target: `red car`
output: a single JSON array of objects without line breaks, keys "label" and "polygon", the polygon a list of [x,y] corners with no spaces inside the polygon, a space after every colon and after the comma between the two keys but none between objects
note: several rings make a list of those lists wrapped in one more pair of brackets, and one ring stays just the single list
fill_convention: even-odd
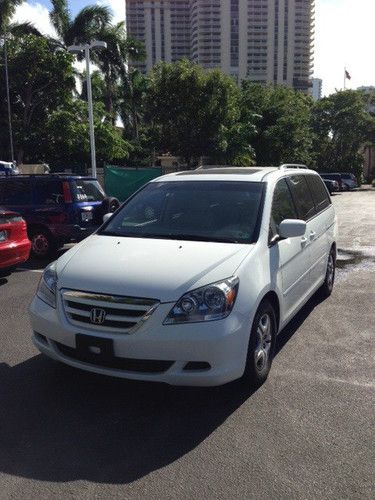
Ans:
[{"label": "red car", "polygon": [[26,223],[19,214],[0,207],[0,277],[8,275],[14,267],[27,261],[30,254],[31,244],[28,238],[27,233]]}]

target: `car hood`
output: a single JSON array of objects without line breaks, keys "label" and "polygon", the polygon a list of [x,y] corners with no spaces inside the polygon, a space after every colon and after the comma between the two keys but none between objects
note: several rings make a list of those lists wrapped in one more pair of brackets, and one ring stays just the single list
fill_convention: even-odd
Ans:
[{"label": "car hood", "polygon": [[158,299],[162,302],[170,302],[175,301],[188,291],[231,276],[251,249],[253,245],[137,238],[121,238],[109,236],[93,235],[70,250],[57,261],[58,287],[117,295]]}]

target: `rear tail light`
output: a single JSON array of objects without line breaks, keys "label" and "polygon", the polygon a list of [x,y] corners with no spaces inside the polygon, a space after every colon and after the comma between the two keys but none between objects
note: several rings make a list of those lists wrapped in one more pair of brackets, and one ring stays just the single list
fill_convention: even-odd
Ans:
[{"label": "rear tail light", "polygon": [[72,196],[69,182],[65,181],[63,183],[63,188],[64,202],[67,203],[72,203]]}]

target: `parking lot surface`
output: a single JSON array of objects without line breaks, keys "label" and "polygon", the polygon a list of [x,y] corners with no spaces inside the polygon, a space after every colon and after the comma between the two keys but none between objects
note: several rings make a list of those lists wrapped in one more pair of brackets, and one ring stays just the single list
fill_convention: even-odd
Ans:
[{"label": "parking lot surface", "polygon": [[89,374],[53,362],[41,356],[31,344],[27,310],[45,263],[30,262],[6,279],[0,280],[0,498],[83,498],[257,498],[374,498],[375,428],[374,336],[375,319],[375,189],[354,191],[333,196],[340,223],[338,279],[332,297],[321,303],[314,296],[279,337],[276,355],[268,382],[252,395],[237,383],[217,388],[175,388],[157,384],[131,382]]}]

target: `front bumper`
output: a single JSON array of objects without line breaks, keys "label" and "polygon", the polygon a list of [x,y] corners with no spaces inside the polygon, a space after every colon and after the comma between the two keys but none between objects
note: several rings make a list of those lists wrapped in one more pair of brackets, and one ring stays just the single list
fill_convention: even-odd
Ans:
[{"label": "front bumper", "polygon": [[[101,374],[123,378],[138,380],[162,382],[173,385],[208,386],[221,385],[241,377],[245,367],[249,330],[248,325],[242,325],[240,321],[241,315],[236,315],[235,310],[224,320],[193,324],[167,325],[162,324],[173,304],[161,304],[144,324],[133,334],[104,332],[100,334],[86,327],[78,328],[69,323],[60,304],[55,310],[35,296],[29,309],[33,333],[33,343],[40,351],[54,359],[74,367]],[[115,360],[138,360],[146,364],[152,360],[156,362],[172,361],[167,368],[156,372],[136,371],[86,362],[69,355],[71,348],[76,349],[76,334],[88,335],[98,338],[112,339]],[[193,362],[208,363],[211,368],[186,370],[186,364]]]}]

